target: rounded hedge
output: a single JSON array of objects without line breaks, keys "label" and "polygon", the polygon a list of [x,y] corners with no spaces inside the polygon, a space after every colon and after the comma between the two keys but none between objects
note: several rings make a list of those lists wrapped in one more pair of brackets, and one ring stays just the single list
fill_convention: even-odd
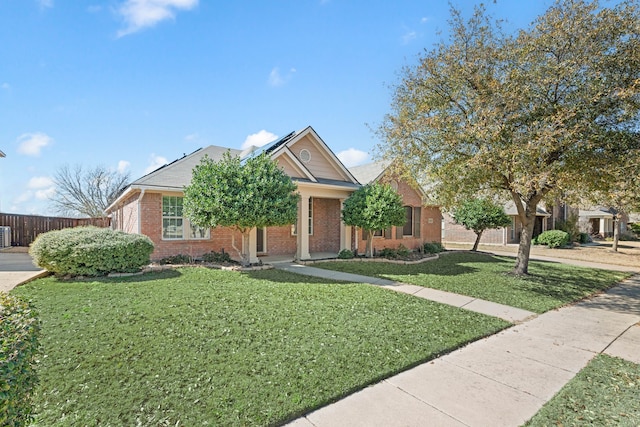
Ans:
[{"label": "rounded hedge", "polygon": [[150,256],[154,248],[153,244],[147,236],[126,233],[105,228],[89,227],[78,227],[52,231],[39,235],[31,246],[29,252],[38,266],[49,271],[61,276],[67,275],[76,276],[98,276],[115,273],[135,272],[150,262]]},{"label": "rounded hedge", "polygon": [[546,245],[550,248],[562,247],[568,244],[570,240],[570,236],[567,232],[560,230],[551,230],[544,232],[537,237],[538,244]]}]

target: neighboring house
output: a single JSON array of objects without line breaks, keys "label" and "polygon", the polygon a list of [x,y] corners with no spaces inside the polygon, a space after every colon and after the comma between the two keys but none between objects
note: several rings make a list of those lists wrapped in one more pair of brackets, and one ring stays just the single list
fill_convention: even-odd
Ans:
[{"label": "neighboring house", "polygon": [[[511,219],[511,225],[497,229],[485,230],[481,237],[480,244],[498,244],[502,245],[519,243],[522,229],[522,225],[518,215],[516,206],[513,202],[509,202],[504,205],[505,212]],[[473,244],[476,238],[476,234],[472,230],[468,230],[462,225],[455,223],[452,216],[448,214],[443,214],[444,218],[442,224],[442,238],[443,242],[454,243],[468,243]],[[548,220],[552,215],[540,206],[537,209],[533,235],[534,238],[543,232],[552,228],[551,221]]]},{"label": "neighboring house", "polygon": [[[612,208],[598,206],[597,206],[579,210],[579,225],[580,231],[587,233],[595,237],[602,237],[600,238],[612,237],[614,232],[614,212]],[[627,224],[631,222],[628,215],[623,214],[620,223],[620,232],[623,233],[627,230]]]},{"label": "neighboring house", "polygon": [[[417,249],[427,242],[441,242],[441,226],[442,216],[439,206],[432,204],[424,191],[417,183],[395,177],[389,168],[389,162],[380,161],[350,168],[351,173],[355,176],[360,183],[364,185],[375,182],[391,185],[402,197],[406,218],[405,226],[394,227],[384,230],[377,230],[373,237],[373,251],[385,248],[396,248],[401,244],[410,249]],[[364,253],[366,246],[367,233],[360,229],[355,229],[353,249],[360,253]]]}]

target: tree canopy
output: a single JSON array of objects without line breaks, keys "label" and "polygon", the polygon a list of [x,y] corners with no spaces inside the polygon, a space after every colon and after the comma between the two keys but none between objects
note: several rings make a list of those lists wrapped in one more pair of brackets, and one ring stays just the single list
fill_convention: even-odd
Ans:
[{"label": "tree canopy", "polygon": [[454,210],[453,217],[456,223],[463,225],[466,229],[474,231],[476,238],[472,251],[476,251],[480,241],[483,232],[488,229],[496,229],[511,224],[511,219],[505,212],[503,206],[495,203],[488,199],[478,198],[474,198],[464,202]]},{"label": "tree canopy", "polygon": [[129,183],[130,177],[129,173],[121,173],[109,169],[103,166],[97,166],[93,168],[85,168],[81,165],[72,166],[64,165],[56,171],[53,179],[56,191],[50,200],[57,211],[64,215],[80,215],[92,218],[104,217],[106,208],[113,202]]},{"label": "tree canopy", "polygon": [[466,22],[459,11],[452,9],[449,38],[423,54],[416,65],[403,69],[400,82],[395,87],[392,109],[378,129],[383,141],[380,148],[386,157],[400,158],[415,176],[425,176],[435,183],[434,191],[443,206],[448,207],[477,194],[501,195],[514,201],[523,227],[514,274],[527,274],[536,207],[541,201],[578,195],[587,190],[602,159],[618,162],[638,147],[640,123],[640,19],[637,0],[624,1],[613,8],[601,8],[597,1],[558,0],[528,28],[511,35],[505,34],[480,5]]},{"label": "tree canopy", "polygon": [[388,185],[384,185],[379,183],[372,183],[364,186],[355,191],[351,196],[344,201],[342,213],[343,222],[347,225],[361,227],[368,235],[366,253],[368,257],[372,257],[372,240],[374,231],[386,229],[391,226],[403,226],[406,220],[405,212],[400,195]]},{"label": "tree canopy", "polygon": [[193,170],[191,183],[184,190],[184,212],[192,223],[202,227],[230,227],[240,232],[243,237],[243,251],[236,248],[245,265],[249,263],[249,236],[251,229],[292,224],[296,221],[299,195],[295,192],[297,188],[290,178],[265,154],[249,158],[245,161],[227,152],[220,161],[214,161],[206,155]]}]

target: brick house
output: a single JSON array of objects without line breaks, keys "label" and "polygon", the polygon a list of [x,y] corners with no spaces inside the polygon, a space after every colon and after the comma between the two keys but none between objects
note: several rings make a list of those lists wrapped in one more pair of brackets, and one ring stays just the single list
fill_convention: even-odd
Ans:
[{"label": "brick house", "polygon": [[[350,168],[351,173],[364,185],[375,182],[391,185],[402,197],[406,218],[405,226],[394,227],[384,230],[378,230],[374,233],[372,247],[376,251],[386,248],[396,248],[401,244],[410,249],[417,249],[427,242],[441,242],[441,226],[442,216],[439,206],[432,204],[425,192],[416,182],[410,182],[406,179],[396,178],[389,167],[389,162],[380,161]],[[360,253],[365,252],[367,235],[364,230],[358,229],[354,231],[354,239],[353,248]]]},{"label": "brick house", "polygon": [[[498,245],[515,244],[519,243],[522,227],[514,202],[509,202],[504,205],[505,212],[511,219],[511,224],[507,226],[496,229],[485,230],[481,237],[480,244],[491,244]],[[471,230],[467,230],[463,225],[457,224],[449,214],[444,214],[442,224],[442,240],[446,243],[468,243],[473,244],[476,239],[476,234]],[[543,232],[552,229],[551,213],[539,206],[536,211],[536,218],[534,226],[533,237],[537,236]]]},{"label": "brick house", "polygon": [[[206,154],[213,160],[220,160],[225,152],[242,157],[265,152],[294,180],[301,198],[298,207],[298,221],[294,225],[252,230],[249,241],[250,262],[257,262],[260,256],[290,256],[301,260],[310,259],[314,253],[336,254],[343,249],[352,249],[357,243],[352,228],[345,225],[341,219],[341,207],[344,200],[361,185],[350,170],[346,168],[312,128],[308,127],[302,130],[291,133],[263,147],[243,152],[223,147],[211,146],[197,150],[134,181],[123,192],[106,210],[112,219],[112,228],[127,232],[145,234],[154,242],[155,249],[151,259],[158,259],[179,254],[185,254],[196,257],[211,251],[225,251],[235,257],[237,253],[234,248],[242,242],[241,236],[228,228],[219,227],[211,229],[200,228],[190,223],[182,211],[184,186],[188,185],[192,176],[192,170]],[[415,235],[400,239],[412,245],[428,234],[431,239],[439,241],[439,234],[431,236],[428,232],[430,223],[420,224]],[[420,207],[420,200],[408,194],[413,207]],[[406,187],[400,186],[398,191],[404,191]],[[418,215],[423,216],[418,208]]]}]

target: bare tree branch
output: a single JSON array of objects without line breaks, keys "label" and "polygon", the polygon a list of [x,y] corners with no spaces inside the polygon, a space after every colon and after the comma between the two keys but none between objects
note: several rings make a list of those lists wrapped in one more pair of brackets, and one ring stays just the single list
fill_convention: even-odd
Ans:
[{"label": "bare tree branch", "polygon": [[85,168],[81,165],[76,165],[72,167],[65,165],[55,172],[54,179],[56,190],[55,194],[50,198],[54,207],[60,214],[92,217],[92,218],[105,216],[104,210],[113,202],[130,181],[130,174],[117,172],[100,165],[93,168]]}]

